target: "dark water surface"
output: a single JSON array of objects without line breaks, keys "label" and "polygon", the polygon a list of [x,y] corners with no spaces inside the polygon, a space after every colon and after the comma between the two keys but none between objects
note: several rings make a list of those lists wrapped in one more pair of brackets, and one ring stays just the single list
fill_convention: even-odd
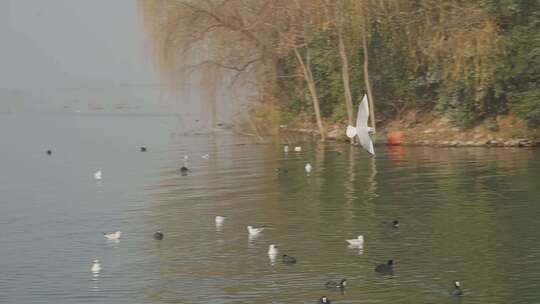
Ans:
[{"label": "dark water surface", "polygon": [[[256,144],[250,139],[221,130],[212,133],[199,130],[172,116],[72,115],[34,115],[12,114],[0,116],[0,303],[312,303],[324,293],[335,303],[539,303],[540,295],[540,154],[537,150],[468,148],[399,148],[375,147],[379,155],[372,159],[356,147],[335,143],[290,142],[303,147],[303,152],[284,153],[281,144]],[[271,264],[267,254],[268,244],[276,244],[281,252],[297,257],[297,265]],[[378,276],[372,269],[390,258],[395,260],[395,276]],[[347,277],[349,285],[344,294],[324,289],[324,282]],[[345,240],[361,234],[366,238],[363,251],[348,248]],[[454,280],[460,280],[466,295],[459,300],[448,297]],[[249,241],[245,225],[268,227],[260,237]],[[124,233],[119,243],[105,241],[101,232],[118,230]],[[185,155],[189,155],[190,175],[181,177],[178,170]],[[101,260],[102,272],[95,278],[89,269],[95,257]],[[228,216],[222,228],[218,231],[213,220],[216,215]],[[152,239],[153,231],[163,229],[166,238],[160,242]],[[101,168],[104,179],[95,182],[92,173]],[[303,169],[308,161],[314,169],[308,176]],[[394,230],[389,223],[396,218],[402,225]],[[288,168],[288,174],[276,174],[275,168]],[[138,150],[141,145],[149,148],[144,154]]]}]

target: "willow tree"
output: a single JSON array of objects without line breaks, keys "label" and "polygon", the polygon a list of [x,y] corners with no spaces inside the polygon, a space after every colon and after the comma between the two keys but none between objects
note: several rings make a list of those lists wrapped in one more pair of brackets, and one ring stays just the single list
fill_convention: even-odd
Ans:
[{"label": "willow tree", "polygon": [[165,81],[174,87],[181,86],[193,72],[201,73],[203,78],[219,80],[214,78],[222,71],[233,84],[240,82],[240,86],[254,82],[260,94],[274,95],[269,89],[276,73],[272,70],[275,66],[276,57],[272,43],[271,34],[265,24],[274,18],[274,12],[268,9],[265,1],[248,1],[234,0],[228,1],[208,0],[204,1],[186,0],[139,0],[144,23],[156,61]]},{"label": "willow tree", "polygon": [[[328,110],[341,93],[347,110],[347,123],[354,124],[353,104],[355,88],[364,87],[369,97],[371,125],[375,127],[375,104],[384,117],[385,105],[400,105],[399,113],[409,104],[414,106],[418,98],[426,98],[417,93],[417,84],[430,77],[435,84],[430,88],[430,104],[465,117],[465,121],[483,115],[489,108],[489,95],[494,85],[496,59],[500,58],[500,28],[478,1],[454,0],[364,0],[360,1],[348,0],[249,0],[140,0],[146,27],[150,34],[159,66],[168,82],[176,83],[191,71],[227,71],[232,79],[255,83],[262,100],[274,100],[283,97],[276,83],[282,83],[278,71],[285,65],[297,69],[286,76],[293,91],[307,91],[307,99],[313,109],[320,134],[323,139],[325,134],[321,109]],[[343,91],[331,96],[332,100],[328,101],[329,91],[342,90],[340,85],[327,85],[341,76]],[[387,85],[387,79],[401,78],[395,84]],[[328,41],[337,42],[334,48],[328,49]],[[303,81],[291,80],[299,73]],[[340,70],[334,68],[336,63],[341,65]],[[380,58],[392,60],[386,62]]]}]

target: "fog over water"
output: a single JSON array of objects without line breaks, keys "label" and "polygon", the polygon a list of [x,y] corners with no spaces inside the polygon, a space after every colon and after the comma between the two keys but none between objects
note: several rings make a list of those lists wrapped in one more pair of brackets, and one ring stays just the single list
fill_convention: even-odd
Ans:
[{"label": "fog over water", "polygon": [[[179,115],[186,118],[200,119],[203,123],[209,119],[208,95],[196,80],[188,83],[182,93],[168,89],[161,84],[145,40],[141,17],[138,10],[137,1],[129,0],[106,1],[56,0],[47,1],[31,0],[6,0],[0,2],[0,35],[2,42],[0,55],[0,112],[39,111],[52,112],[163,113]],[[226,121],[234,112],[226,102],[218,110]]]}]

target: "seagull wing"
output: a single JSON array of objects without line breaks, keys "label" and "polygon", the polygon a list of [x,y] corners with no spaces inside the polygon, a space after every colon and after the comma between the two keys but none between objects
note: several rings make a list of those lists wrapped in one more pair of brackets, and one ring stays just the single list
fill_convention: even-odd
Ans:
[{"label": "seagull wing", "polygon": [[372,141],[369,135],[368,121],[369,115],[369,111],[367,95],[364,96],[359,106],[357,117],[356,128],[356,132],[362,147],[371,154],[375,155]]},{"label": "seagull wing", "polygon": [[346,133],[347,137],[352,138],[354,138],[354,136],[358,135],[360,131],[360,129],[365,128],[367,128],[367,123],[369,115],[369,110],[367,102],[367,97],[365,94],[359,106],[357,115],[356,126],[347,126]]},{"label": "seagull wing", "polygon": [[373,144],[373,143],[366,128],[365,130],[358,131],[358,136],[361,146],[368,152],[373,155],[375,155]]},{"label": "seagull wing", "polygon": [[359,106],[357,115],[356,128],[358,129],[363,128],[367,128],[367,126],[369,115],[369,109],[367,95],[364,95],[362,100]]}]

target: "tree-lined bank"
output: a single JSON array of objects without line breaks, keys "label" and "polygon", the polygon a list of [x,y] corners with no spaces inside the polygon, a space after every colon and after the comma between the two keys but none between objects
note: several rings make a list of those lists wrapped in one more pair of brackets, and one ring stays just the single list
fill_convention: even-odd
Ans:
[{"label": "tree-lined bank", "polygon": [[195,70],[214,75],[225,75],[234,86],[256,87],[257,97],[264,110],[264,119],[276,126],[313,121],[323,140],[330,124],[351,124],[355,118],[355,106],[365,92],[369,95],[377,127],[392,121],[407,121],[407,125],[421,123],[427,118],[449,121],[448,126],[465,130],[480,126],[488,131],[497,132],[510,116],[521,133],[537,132],[540,122],[540,2],[524,0],[364,0],[296,0],[292,1],[232,0],[141,0],[140,5],[145,27],[157,62],[164,79],[176,87]]}]

